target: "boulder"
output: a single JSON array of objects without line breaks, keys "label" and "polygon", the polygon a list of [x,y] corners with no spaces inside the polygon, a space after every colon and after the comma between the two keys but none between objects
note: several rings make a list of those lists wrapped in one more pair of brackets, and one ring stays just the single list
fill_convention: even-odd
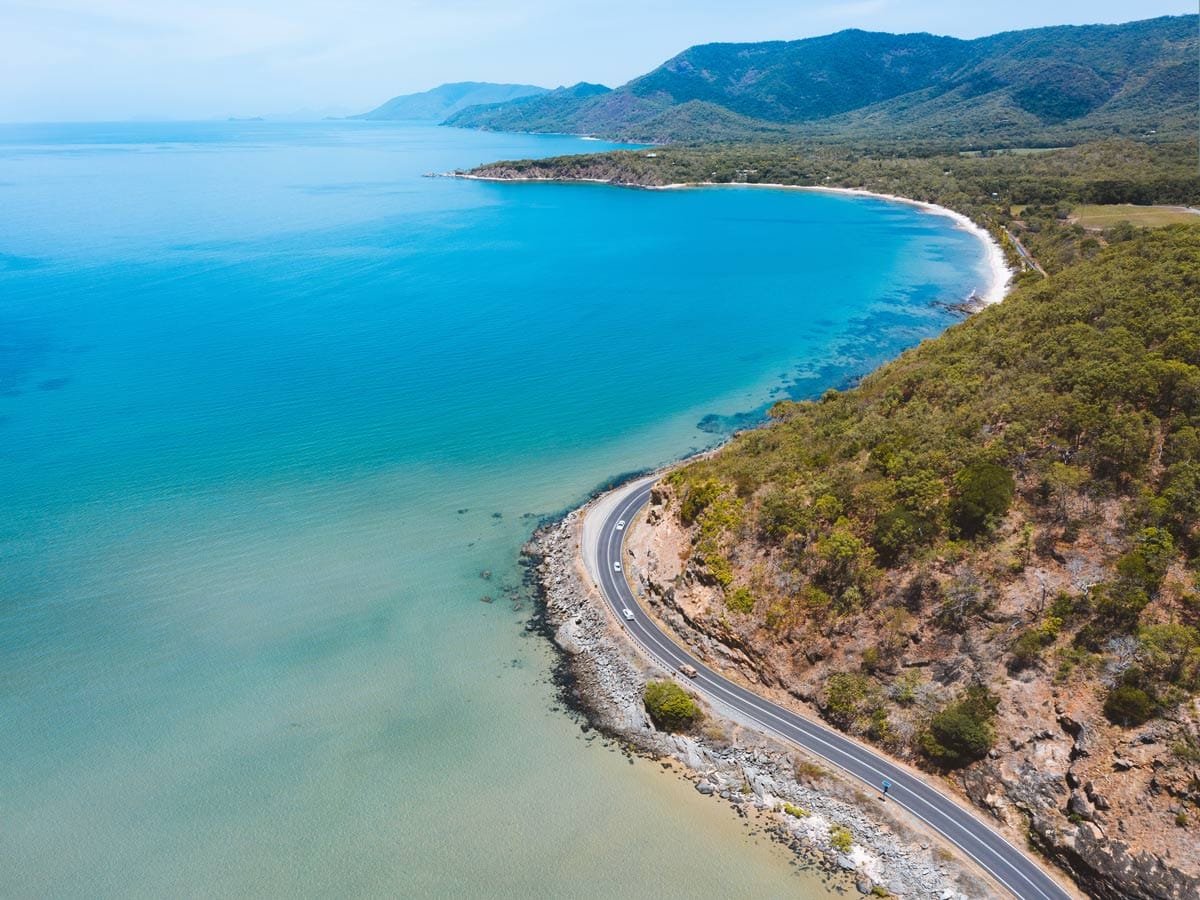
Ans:
[{"label": "boulder", "polygon": [[1094,821],[1095,813],[1095,807],[1085,796],[1077,792],[1072,792],[1067,808],[1069,814],[1077,816],[1088,822]]}]

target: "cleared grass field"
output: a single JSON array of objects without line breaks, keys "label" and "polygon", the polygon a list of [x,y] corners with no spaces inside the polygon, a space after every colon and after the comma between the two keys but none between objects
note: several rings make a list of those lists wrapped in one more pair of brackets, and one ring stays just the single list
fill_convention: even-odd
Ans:
[{"label": "cleared grass field", "polygon": [[1164,206],[1140,206],[1117,204],[1113,205],[1086,205],[1076,208],[1072,213],[1083,227],[1104,228],[1123,222],[1145,227],[1162,226],[1179,223],[1200,225],[1200,214],[1191,211],[1184,207]]}]

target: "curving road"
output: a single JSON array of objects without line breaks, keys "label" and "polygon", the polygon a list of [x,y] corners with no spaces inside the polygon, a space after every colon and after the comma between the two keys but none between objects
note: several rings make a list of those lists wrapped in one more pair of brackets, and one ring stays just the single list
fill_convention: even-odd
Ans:
[{"label": "curving road", "polygon": [[1070,900],[1071,896],[1032,859],[983,822],[929,784],[880,755],[840,733],[794,713],[722,677],[676,643],[651,620],[636,601],[624,572],[624,528],[647,503],[655,479],[643,479],[619,489],[598,513],[611,508],[597,528],[584,528],[584,559],[617,618],[647,655],[674,672],[683,664],[694,666],[699,675],[690,684],[699,692],[761,726],[766,731],[805,748],[877,790],[885,778],[892,784],[888,797],[937,831],[984,869],[1019,900]]}]

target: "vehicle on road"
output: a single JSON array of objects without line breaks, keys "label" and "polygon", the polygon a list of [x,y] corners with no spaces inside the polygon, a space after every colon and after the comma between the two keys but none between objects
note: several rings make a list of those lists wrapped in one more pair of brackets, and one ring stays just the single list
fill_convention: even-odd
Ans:
[{"label": "vehicle on road", "polygon": [[625,520],[619,520],[616,525],[616,530],[623,530],[625,526]]},{"label": "vehicle on road", "polygon": [[626,619],[631,621],[634,619],[634,615],[632,611],[627,608],[623,608],[622,612],[625,618]]},{"label": "vehicle on road", "polygon": [[[904,779],[888,758],[843,734],[722,677],[719,672],[706,669],[703,683],[699,681],[697,667],[677,660],[690,658],[653,619],[635,615],[633,622],[625,619],[630,632],[649,639],[645,644],[639,640],[638,647],[673,676],[694,679],[690,689],[732,709],[761,729],[815,753],[869,786],[884,788],[883,800],[896,801],[956,845],[1003,884],[1015,899],[1027,900],[1070,900],[1073,895],[1065,890],[1031,858],[937,787],[909,773]],[[650,499],[651,485],[640,481],[615,499],[625,505],[594,532],[592,549],[597,573],[606,558],[619,573],[621,555],[620,538],[612,538],[617,515],[637,515]],[[596,580],[611,610],[637,612],[637,602],[629,580],[623,577]]]}]

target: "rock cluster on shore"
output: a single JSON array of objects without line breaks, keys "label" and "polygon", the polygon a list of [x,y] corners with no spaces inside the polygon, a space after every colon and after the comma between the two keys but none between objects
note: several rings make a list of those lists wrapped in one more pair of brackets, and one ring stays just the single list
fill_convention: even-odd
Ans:
[{"label": "rock cluster on shore", "polygon": [[[663,674],[637,652],[611,621],[600,597],[583,573],[578,551],[584,510],[578,510],[536,532],[525,553],[536,567],[536,581],[542,594],[545,631],[563,652],[562,685],[566,700],[586,717],[590,725],[654,758],[670,757],[682,763],[698,791],[721,799],[744,817],[750,810],[771,818],[770,833],[806,861],[845,875],[863,895],[877,888],[900,898],[984,898],[1000,896],[933,839],[916,833],[877,800],[809,762],[797,760],[797,752],[760,733],[712,718],[701,734],[676,735],[657,730],[644,710],[642,694],[647,678]],[[853,840],[848,850],[835,848],[829,832],[837,825],[848,829]]]}]

